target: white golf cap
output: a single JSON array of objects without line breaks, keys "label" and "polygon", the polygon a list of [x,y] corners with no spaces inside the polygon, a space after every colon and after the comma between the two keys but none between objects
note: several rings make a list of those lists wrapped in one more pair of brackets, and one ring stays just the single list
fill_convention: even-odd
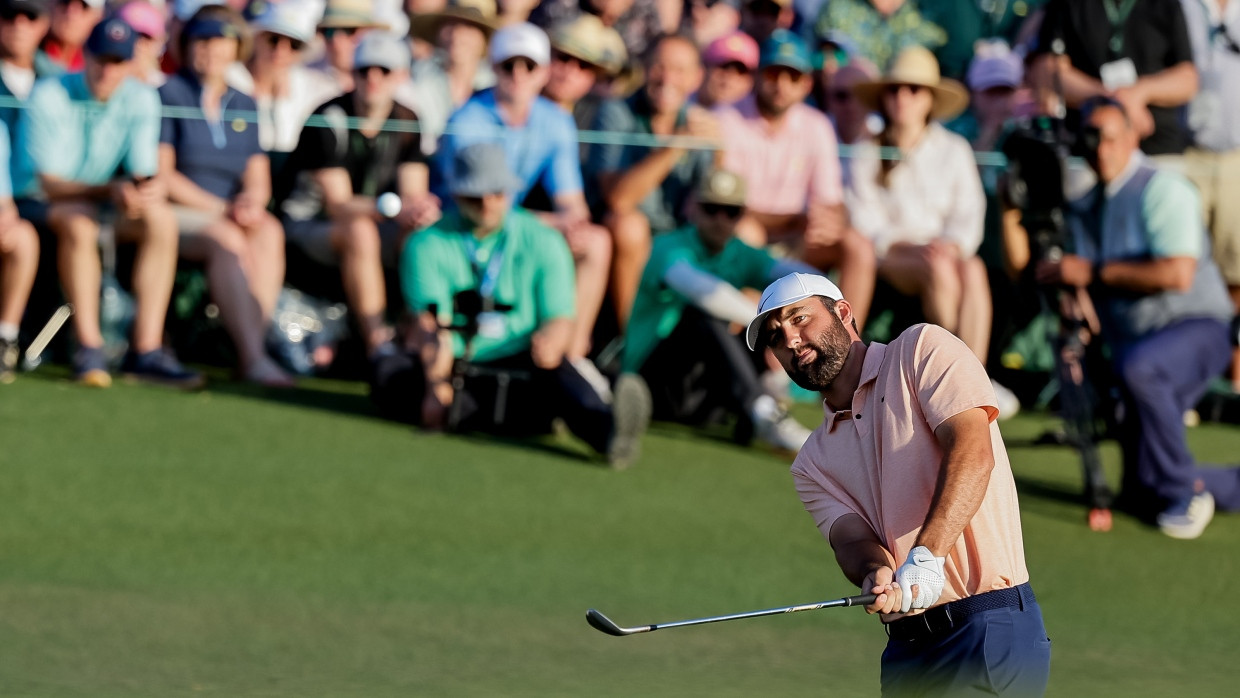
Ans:
[{"label": "white golf cap", "polygon": [[360,40],[354,53],[354,69],[358,70],[373,67],[380,67],[393,71],[408,70],[412,59],[407,43],[386,32],[368,32]]},{"label": "white golf cap", "polygon": [[842,300],[842,293],[836,285],[824,276],[801,273],[791,273],[773,282],[765,289],[761,297],[756,317],[749,323],[746,334],[746,342],[750,350],[754,350],[762,326],[768,315],[772,312],[814,296],[822,296],[835,300]]},{"label": "white golf cap", "polygon": [[546,33],[538,27],[527,22],[510,25],[496,31],[491,38],[489,46],[489,56],[492,65],[499,65],[514,57],[522,57],[530,59],[540,66],[547,66],[550,62],[550,42]]}]

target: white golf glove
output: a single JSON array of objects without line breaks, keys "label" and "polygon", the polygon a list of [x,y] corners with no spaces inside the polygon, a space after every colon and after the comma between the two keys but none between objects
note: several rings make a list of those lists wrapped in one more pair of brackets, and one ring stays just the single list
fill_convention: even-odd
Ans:
[{"label": "white golf glove", "polygon": [[[938,599],[942,593],[945,582],[943,570],[945,558],[935,556],[924,546],[917,546],[911,550],[905,562],[895,571],[895,579],[901,590],[901,613],[906,613],[911,609],[925,609],[931,607]],[[917,598],[913,599],[912,588],[915,584],[918,588]]]}]

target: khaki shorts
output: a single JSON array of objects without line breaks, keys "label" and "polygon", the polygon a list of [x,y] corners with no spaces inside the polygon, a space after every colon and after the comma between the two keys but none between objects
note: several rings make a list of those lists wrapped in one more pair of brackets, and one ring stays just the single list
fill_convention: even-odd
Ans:
[{"label": "khaki shorts", "polygon": [[171,205],[177,223],[179,235],[184,237],[201,235],[207,228],[216,223],[223,217],[220,213],[192,208],[177,204]]},{"label": "khaki shorts", "polygon": [[[284,223],[286,240],[301,249],[311,260],[326,266],[334,267],[339,265],[339,257],[331,242],[331,233],[334,223],[328,220],[311,219],[303,221],[286,220]],[[381,259],[384,267],[390,269],[397,268],[401,251],[400,244],[405,239],[404,230],[394,220],[385,220],[378,223],[381,248]]]},{"label": "khaki shorts", "polygon": [[1240,149],[1223,152],[1218,152],[1190,149],[1184,154],[1184,173],[1197,187],[1201,196],[1204,212],[1204,217],[1213,241],[1213,256],[1229,286],[1240,286]]}]

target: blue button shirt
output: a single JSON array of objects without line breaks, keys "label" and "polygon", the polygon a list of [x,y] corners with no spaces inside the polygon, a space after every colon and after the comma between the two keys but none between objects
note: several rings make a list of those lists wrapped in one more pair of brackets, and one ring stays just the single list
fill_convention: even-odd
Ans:
[{"label": "blue button shirt", "polygon": [[15,195],[29,197],[41,196],[38,175],[44,174],[89,185],[99,185],[110,181],[120,169],[134,177],[148,177],[157,174],[160,127],[160,104],[157,91],[133,78],[126,78],[106,102],[98,102],[90,92],[82,72],[39,80],[36,84],[20,121],[20,131],[24,136],[16,154],[18,165],[13,181]]},{"label": "blue button shirt", "polygon": [[523,126],[513,127],[505,125],[501,118],[493,88],[477,93],[450,118],[436,157],[438,175],[435,184],[435,192],[445,200],[450,196],[453,159],[456,150],[480,142],[499,142],[504,148],[509,168],[523,181],[523,188],[514,194],[513,201],[520,202],[539,181],[552,198],[565,194],[579,193],[583,190],[576,124],[570,114],[549,100],[539,96],[532,105],[528,120]]},{"label": "blue button shirt", "polygon": [[[251,157],[262,152],[259,142],[257,125],[246,118],[257,112],[254,99],[229,87],[220,99],[220,120],[209,120],[200,115],[188,118],[183,114],[164,115],[159,142],[173,146],[176,156],[176,170],[203,189],[223,199],[230,199],[240,190],[242,178]],[[164,107],[180,107],[201,108],[202,85],[192,76],[183,73],[172,77],[158,90]]]}]

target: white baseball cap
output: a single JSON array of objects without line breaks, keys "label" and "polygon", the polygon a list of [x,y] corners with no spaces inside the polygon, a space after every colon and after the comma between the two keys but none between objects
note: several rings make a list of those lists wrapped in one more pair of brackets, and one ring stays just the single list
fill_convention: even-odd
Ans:
[{"label": "white baseball cap", "polygon": [[252,21],[251,26],[257,32],[266,32],[283,36],[305,43],[309,42],[315,38],[317,21],[322,15],[322,9],[315,0],[282,0],[281,2],[269,4],[263,12]]},{"label": "white baseball cap", "polygon": [[746,333],[746,342],[750,350],[754,350],[763,324],[770,313],[813,296],[822,296],[835,300],[843,300],[842,293],[836,285],[824,276],[801,273],[791,273],[770,284],[764,291],[761,297],[756,317],[749,323]]},{"label": "white baseball cap", "polygon": [[489,48],[489,56],[492,65],[499,65],[514,57],[522,57],[530,59],[540,66],[550,65],[550,42],[546,33],[540,28],[527,22],[521,22],[504,27],[495,32],[490,41]]}]

